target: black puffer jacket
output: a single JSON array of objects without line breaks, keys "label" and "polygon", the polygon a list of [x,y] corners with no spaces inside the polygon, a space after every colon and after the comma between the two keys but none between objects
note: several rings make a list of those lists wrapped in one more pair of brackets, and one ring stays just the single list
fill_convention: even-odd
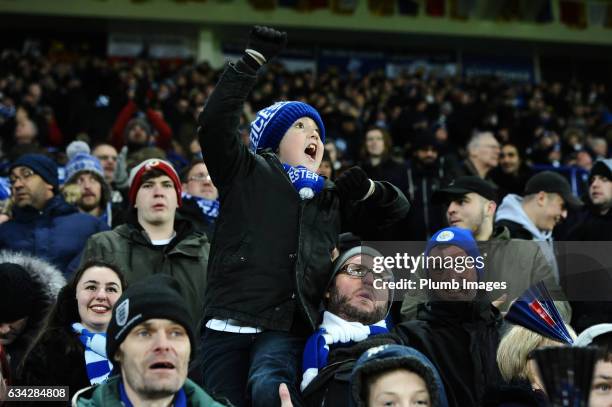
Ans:
[{"label": "black puffer jacket", "polygon": [[13,263],[22,266],[29,274],[35,285],[35,294],[34,299],[33,314],[28,317],[27,325],[21,335],[11,344],[5,345],[5,349],[10,357],[11,373],[11,377],[16,377],[17,369],[23,358],[25,353],[40,330],[43,324],[45,316],[50,308],[55,302],[59,291],[66,283],[61,271],[48,263],[35,257],[9,251],[2,251],[0,254],[0,263]]},{"label": "black puffer jacket", "polygon": [[26,356],[19,373],[19,384],[26,386],[69,386],[70,399],[79,390],[91,385],[88,378],[84,354],[84,347],[78,338],[77,334],[70,332],[66,329],[55,329],[46,331],[34,347]]},{"label": "black puffer jacket", "polygon": [[[323,190],[311,200],[301,201],[276,155],[268,151],[260,155],[253,154],[239,140],[238,131],[239,121],[245,99],[256,80],[256,76],[239,72],[233,65],[228,65],[199,118],[199,140],[207,159],[207,167],[220,192],[220,212],[210,253],[207,288],[205,296],[205,318],[235,319],[246,325],[262,327],[266,329],[288,331],[299,326],[311,331],[317,327],[319,305],[331,272],[331,254],[342,231],[352,231],[364,238],[376,239],[377,233],[405,215],[409,208],[408,201],[398,189],[387,183],[379,183],[384,191],[376,202],[371,199],[359,204],[341,201],[333,183],[327,180]],[[306,330],[294,329],[295,331],[307,336]]]},{"label": "black puffer jacket", "polygon": [[502,379],[497,366],[496,355],[499,339],[498,330],[501,324],[500,312],[487,301],[479,300],[472,302],[432,302],[419,306],[417,320],[398,324],[395,328],[395,332],[402,340],[404,344],[415,348],[427,356],[437,368],[442,378],[450,407],[478,406],[487,387],[501,385]]}]

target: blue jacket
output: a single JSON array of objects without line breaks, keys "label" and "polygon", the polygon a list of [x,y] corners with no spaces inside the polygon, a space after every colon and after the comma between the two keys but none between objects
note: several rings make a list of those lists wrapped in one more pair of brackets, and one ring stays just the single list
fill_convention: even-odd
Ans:
[{"label": "blue jacket", "polygon": [[110,229],[103,221],[89,214],[81,213],[73,206],[65,202],[61,196],[57,195],[48,201],[42,212],[30,207],[21,208],[15,207],[13,211],[13,218],[0,226],[0,249],[9,249],[26,253],[47,260],[56,266],[66,275],[72,273],[79,264],[80,254],[89,236]]}]

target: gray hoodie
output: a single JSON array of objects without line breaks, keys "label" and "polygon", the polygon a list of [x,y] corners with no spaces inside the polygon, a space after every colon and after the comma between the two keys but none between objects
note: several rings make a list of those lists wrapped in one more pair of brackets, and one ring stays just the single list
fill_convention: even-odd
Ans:
[{"label": "gray hoodie", "polygon": [[503,200],[496,213],[495,221],[498,222],[502,220],[506,220],[518,223],[533,236],[533,240],[539,242],[543,253],[553,270],[557,284],[559,281],[559,273],[553,245],[552,231],[546,231],[540,230],[526,214],[522,206],[523,198],[515,194],[508,194]]}]

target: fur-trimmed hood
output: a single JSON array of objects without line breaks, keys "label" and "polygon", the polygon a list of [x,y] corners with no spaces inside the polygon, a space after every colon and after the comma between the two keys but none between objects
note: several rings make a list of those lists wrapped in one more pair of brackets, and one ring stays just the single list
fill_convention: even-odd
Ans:
[{"label": "fur-trimmed hood", "polygon": [[[36,335],[41,328],[47,313],[51,306],[55,303],[59,290],[66,284],[66,280],[60,270],[49,263],[38,258],[7,250],[0,251],[0,263],[12,263],[20,265],[28,272],[34,283],[36,292],[34,296],[35,305],[34,308],[34,314],[29,316],[27,325],[23,333],[15,342],[8,346],[9,352],[12,357],[21,356],[31,341]],[[22,353],[19,355],[14,353]]]}]

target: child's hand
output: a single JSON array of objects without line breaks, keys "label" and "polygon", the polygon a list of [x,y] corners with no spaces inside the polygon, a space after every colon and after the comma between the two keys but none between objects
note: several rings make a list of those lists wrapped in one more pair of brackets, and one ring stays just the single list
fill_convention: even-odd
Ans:
[{"label": "child's hand", "polygon": [[374,183],[369,179],[367,175],[360,167],[354,166],[340,175],[335,182],[336,187],[341,197],[354,201],[360,201],[369,197],[374,191]]},{"label": "child's hand", "polygon": [[[272,28],[261,26],[253,26],[249,35],[249,39],[246,47],[247,53],[256,59],[262,65],[269,61],[281,52],[284,48],[287,42],[287,33],[278,31]],[[253,55],[248,52],[248,50],[254,51],[263,57],[263,61],[260,60]]]}]

